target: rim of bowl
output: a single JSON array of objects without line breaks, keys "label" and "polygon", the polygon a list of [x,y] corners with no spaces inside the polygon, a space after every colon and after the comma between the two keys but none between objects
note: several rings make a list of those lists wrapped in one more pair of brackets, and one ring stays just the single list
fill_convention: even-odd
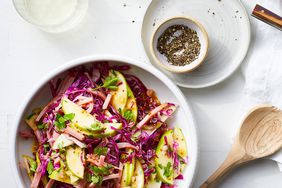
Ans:
[{"label": "rim of bowl", "polygon": [[[194,70],[200,66],[204,61],[207,56],[208,52],[209,44],[209,38],[205,28],[204,27],[200,22],[193,18],[188,16],[175,16],[170,18],[165,20],[165,21],[158,25],[157,29],[153,32],[150,43],[150,51],[154,60],[158,65],[167,70],[174,73],[185,73],[190,72]],[[176,19],[183,19],[194,23],[200,30],[203,35],[203,38],[205,42],[205,48],[204,55],[199,59],[198,63],[191,67],[185,68],[185,66],[183,66],[183,70],[179,70],[175,69],[170,66],[167,66],[161,62],[157,56],[156,56],[154,48],[154,40],[156,36],[156,35],[162,27],[165,24]],[[191,64],[195,62],[194,60]]]},{"label": "rim of bowl", "polygon": [[82,65],[88,63],[98,61],[116,61],[126,63],[135,66],[144,70],[154,75],[170,89],[176,97],[179,100],[188,104],[182,106],[185,114],[191,114],[190,119],[192,123],[192,131],[190,136],[193,141],[192,145],[194,149],[190,154],[194,160],[194,162],[189,164],[189,167],[193,173],[190,179],[190,186],[192,186],[198,169],[198,165],[199,147],[197,129],[196,123],[192,109],[190,104],[184,95],[178,87],[174,84],[170,78],[169,78],[163,73],[151,65],[150,64],[142,63],[140,61],[125,57],[114,55],[100,54],[102,55],[94,55],[78,58],[70,61],[56,68],[41,79],[36,84],[25,98],[19,108],[13,122],[13,126],[12,130],[9,144],[10,162],[13,174],[16,174],[15,180],[17,185],[24,188],[24,184],[21,178],[18,161],[16,161],[17,155],[17,147],[16,143],[18,134],[18,129],[26,108],[29,104],[32,99],[36,94],[40,88],[46,84],[50,79],[58,75],[71,68]]}]

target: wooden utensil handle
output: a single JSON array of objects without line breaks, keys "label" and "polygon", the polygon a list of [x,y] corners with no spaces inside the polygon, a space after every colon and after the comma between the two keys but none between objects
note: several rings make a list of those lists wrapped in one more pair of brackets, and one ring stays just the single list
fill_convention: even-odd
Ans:
[{"label": "wooden utensil handle", "polygon": [[230,171],[235,168],[239,165],[250,160],[250,158],[243,152],[232,150],[228,155],[224,162],[221,165],[200,187],[201,188],[211,188],[215,187],[226,174]]},{"label": "wooden utensil handle", "polygon": [[273,26],[274,26],[279,29],[282,30],[282,17],[261,6],[257,4],[254,9],[252,13],[252,17],[253,16]]}]

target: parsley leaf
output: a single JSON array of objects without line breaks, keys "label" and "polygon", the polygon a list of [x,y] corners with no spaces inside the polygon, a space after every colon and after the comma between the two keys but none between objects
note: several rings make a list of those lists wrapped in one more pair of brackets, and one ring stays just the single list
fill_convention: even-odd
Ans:
[{"label": "parsley leaf", "polygon": [[47,170],[49,175],[52,174],[53,170],[54,172],[54,167],[51,161],[49,161],[47,166]]},{"label": "parsley leaf", "polygon": [[168,177],[171,176],[172,172],[172,166],[171,162],[168,162],[166,167],[164,167],[164,174],[163,172],[164,176]]},{"label": "parsley leaf", "polygon": [[30,171],[35,172],[36,172],[37,166],[37,165],[36,161],[30,158],[29,157],[28,161],[29,159]]},{"label": "parsley leaf", "polygon": [[71,114],[66,114],[63,116],[62,116],[59,114],[56,115],[56,121],[54,123],[55,126],[60,130],[66,127],[66,121],[69,121],[73,119],[75,115],[74,113],[69,113]]},{"label": "parsley leaf", "polygon": [[39,125],[37,125],[38,129],[42,129],[41,130],[49,128],[48,127],[48,125],[44,123],[43,123]]},{"label": "parsley leaf", "polygon": [[91,182],[95,184],[96,185],[101,185],[102,184],[102,180],[103,180],[102,176],[97,175],[93,175],[91,178]]},{"label": "parsley leaf", "polygon": [[108,150],[108,148],[104,147],[97,147],[94,149],[94,153],[98,155],[106,155]]},{"label": "parsley leaf", "polygon": [[113,71],[113,74],[109,75],[111,76],[106,77],[103,83],[103,85],[101,85],[93,89],[96,90],[102,88],[106,88],[112,90],[117,90],[118,88],[117,84],[118,84],[119,79],[118,78],[114,73]]},{"label": "parsley leaf", "polygon": [[133,115],[134,117],[132,110],[127,109],[123,114],[123,116],[126,120],[133,121]]}]

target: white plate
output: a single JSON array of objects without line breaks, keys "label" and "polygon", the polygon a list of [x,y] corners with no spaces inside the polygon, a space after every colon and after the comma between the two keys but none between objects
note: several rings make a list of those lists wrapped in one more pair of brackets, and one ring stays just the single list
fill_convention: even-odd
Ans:
[{"label": "white plate", "polygon": [[174,118],[170,120],[169,124],[176,125],[182,128],[185,137],[187,141],[188,149],[189,163],[184,172],[184,181],[178,181],[179,187],[187,187],[192,185],[192,184],[197,167],[198,153],[198,144],[196,128],[191,110],[184,96],[178,87],[162,73],[150,65],[144,64],[131,59],[108,55],[106,56],[94,56],[77,59],[70,62],[53,71],[36,85],[30,94],[19,109],[18,113],[15,119],[14,130],[13,128],[11,139],[11,159],[13,171],[19,187],[30,187],[30,182],[26,173],[19,168],[19,161],[22,161],[22,154],[31,154],[32,140],[25,140],[18,136],[19,130],[26,128],[24,121],[24,117],[31,112],[31,110],[35,107],[41,106],[45,104],[52,98],[49,90],[48,81],[53,78],[64,73],[67,70],[76,66],[93,63],[96,61],[101,61],[105,60],[110,61],[115,61],[115,64],[129,64],[132,68],[131,72],[142,80],[148,88],[151,88],[155,90],[161,101],[167,101],[175,103],[179,105],[179,108]]},{"label": "white plate", "polygon": [[142,41],[147,54],[155,66],[157,66],[153,60],[152,55],[149,50],[151,38],[153,33],[157,28],[159,24],[172,17],[179,16],[187,16],[192,17],[199,21],[205,28],[209,36],[209,40],[210,44],[207,58],[203,64],[191,73],[179,74],[172,73],[158,67],[176,83],[180,86],[190,88],[198,88],[207,87],[219,83],[232,74],[239,66],[247,53],[250,41],[250,25],[248,16],[242,4],[239,0],[154,0],[148,8],[143,21],[142,32]]}]

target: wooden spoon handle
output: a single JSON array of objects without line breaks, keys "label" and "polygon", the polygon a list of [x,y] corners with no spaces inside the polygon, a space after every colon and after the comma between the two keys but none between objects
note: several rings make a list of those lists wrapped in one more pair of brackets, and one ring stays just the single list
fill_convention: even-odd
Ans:
[{"label": "wooden spoon handle", "polygon": [[211,188],[216,187],[216,186],[225,175],[230,171],[235,168],[239,165],[250,160],[250,158],[243,152],[237,151],[239,150],[232,150],[228,155],[224,162],[221,165],[200,187],[201,188]]}]

